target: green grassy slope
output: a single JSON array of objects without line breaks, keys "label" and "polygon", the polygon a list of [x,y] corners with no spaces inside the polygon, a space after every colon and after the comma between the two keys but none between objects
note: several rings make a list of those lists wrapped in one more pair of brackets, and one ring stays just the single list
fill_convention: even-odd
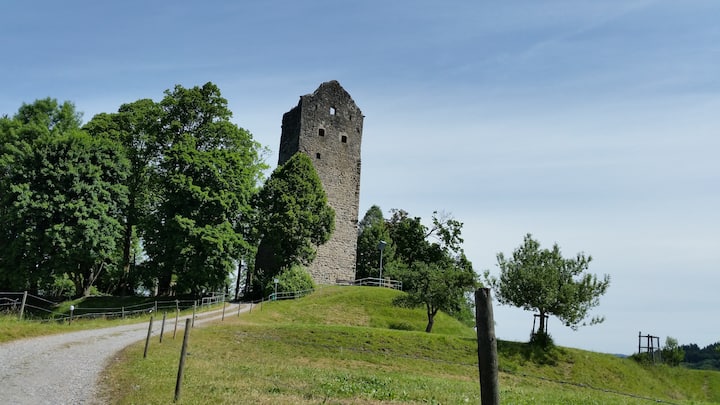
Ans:
[{"label": "green grassy slope", "polygon": [[[294,404],[299,403],[436,403],[440,404],[479,403],[476,344],[473,330],[446,316],[437,318],[433,334],[423,333],[426,321],[424,312],[393,308],[391,302],[397,291],[368,287],[328,287],[300,300],[273,302],[254,307],[252,313],[229,317],[221,325],[192,330],[180,403]],[[499,345],[501,402],[505,404],[647,404],[649,398],[675,404],[699,404],[720,402],[720,373],[639,365],[631,360],[573,349],[560,348],[548,353],[534,351],[525,344],[500,341]],[[111,403],[168,403],[172,401],[181,341],[165,339],[162,345],[153,342],[148,359],[142,360],[143,345],[139,344],[124,351],[106,372],[104,397]]]}]

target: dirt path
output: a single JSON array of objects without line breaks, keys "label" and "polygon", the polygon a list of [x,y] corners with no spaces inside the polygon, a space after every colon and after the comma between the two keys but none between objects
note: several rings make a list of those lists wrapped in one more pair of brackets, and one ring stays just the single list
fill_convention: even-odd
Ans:
[{"label": "dirt path", "polygon": [[[131,344],[146,338],[148,329],[148,321],[142,323],[68,333],[14,341],[0,345],[0,404],[91,404],[95,400],[98,377],[112,355]],[[222,310],[216,310],[196,315],[195,327],[219,320],[222,316]],[[238,312],[238,308],[236,304],[227,306],[225,316]],[[161,323],[156,320],[153,324],[153,335],[159,335]],[[165,335],[174,328],[174,319],[166,322]],[[186,316],[178,320],[178,330],[183,330]],[[244,305],[240,312],[248,310],[250,306]]]}]

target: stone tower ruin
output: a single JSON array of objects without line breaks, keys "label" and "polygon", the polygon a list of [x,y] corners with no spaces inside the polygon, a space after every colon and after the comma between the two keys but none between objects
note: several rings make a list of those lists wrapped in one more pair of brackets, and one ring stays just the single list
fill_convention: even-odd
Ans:
[{"label": "stone tower ruin", "polygon": [[335,211],[335,230],[330,240],[318,248],[317,256],[308,270],[317,284],[334,284],[338,280],[353,280],[355,275],[361,164],[361,145],[363,121],[364,116],[351,97],[335,80],[321,84],[314,93],[301,96],[298,105],[283,115],[278,164],[282,164],[298,152],[306,153],[313,162],[328,198],[328,203]]}]

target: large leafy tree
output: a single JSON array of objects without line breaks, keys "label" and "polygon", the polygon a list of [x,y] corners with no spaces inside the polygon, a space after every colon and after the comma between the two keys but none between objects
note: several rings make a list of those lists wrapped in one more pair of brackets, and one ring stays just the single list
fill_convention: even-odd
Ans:
[{"label": "large leafy tree", "polygon": [[128,189],[128,203],[120,218],[124,227],[121,247],[122,257],[119,287],[121,293],[131,292],[133,288],[130,271],[138,249],[137,226],[151,213],[152,191],[156,190],[150,180],[153,168],[157,166],[163,148],[158,139],[162,112],[160,104],[148,99],[142,99],[135,102],[122,105],[116,114],[100,113],[84,126],[85,130],[94,136],[106,137],[117,141],[121,146],[130,163],[130,173],[125,183]]},{"label": "large leafy tree", "polygon": [[152,167],[151,182],[157,191],[150,205],[151,215],[147,216],[142,233],[151,267],[158,276],[160,294],[170,294],[174,279],[178,291],[191,291],[195,293],[224,286],[230,272],[234,269],[239,258],[252,252],[253,248],[246,233],[253,214],[250,203],[265,165],[261,162],[260,147],[249,132],[230,122],[231,113],[217,86],[209,82],[202,86],[188,89],[178,86],[167,92],[161,103],[160,127],[156,140],[161,147],[157,165]]},{"label": "large leafy tree", "polygon": [[261,288],[283,269],[295,264],[305,266],[309,265],[315,259],[317,246],[324,244],[329,240],[334,228],[335,211],[328,205],[325,191],[309,157],[302,153],[297,153],[282,165],[277,167],[260,191],[255,201],[257,212],[257,237],[261,242],[256,256],[254,276],[252,282],[254,289]]},{"label": "large leafy tree", "polygon": [[[500,271],[499,278],[493,277],[486,271],[485,278],[494,291],[499,302],[538,312],[540,321],[538,330],[544,334],[546,330],[545,318],[550,315],[555,316],[575,331],[579,326],[587,325],[583,321],[587,318],[589,310],[599,305],[599,299],[607,290],[610,280],[608,274],[599,280],[596,275],[586,273],[593,257],[580,252],[573,258],[564,258],[557,243],[550,249],[541,249],[538,241],[532,238],[532,234],[527,234],[524,238],[523,244],[515,250],[508,259],[503,253],[498,253],[497,258]],[[595,324],[603,321],[603,317],[593,317],[588,324]]]},{"label": "large leafy tree", "polygon": [[3,174],[0,183],[2,203],[0,211],[4,225],[0,250],[0,277],[12,287],[34,289],[46,287],[55,279],[72,279],[76,285],[76,291],[88,294],[92,285],[107,266],[111,266],[121,228],[117,218],[127,201],[127,189],[123,183],[127,175],[128,166],[120,147],[109,138],[92,138],[79,129],[80,118],[69,101],[61,104],[52,99],[43,99],[29,105],[23,105],[13,119],[3,118],[0,125],[3,141],[0,158]]}]

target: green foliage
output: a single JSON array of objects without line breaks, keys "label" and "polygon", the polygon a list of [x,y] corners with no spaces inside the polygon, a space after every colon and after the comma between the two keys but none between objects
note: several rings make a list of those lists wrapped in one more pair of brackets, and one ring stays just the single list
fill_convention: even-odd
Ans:
[{"label": "green foliage", "polygon": [[[230,122],[231,113],[215,84],[187,89],[177,86],[158,103],[146,99],[122,105],[117,113],[96,115],[82,130],[80,116],[69,101],[62,104],[50,98],[21,106],[15,117],[0,117],[0,219],[5,226],[0,232],[0,283],[12,289],[52,288],[57,276],[65,274],[75,283],[78,294],[89,294],[93,284],[105,291],[133,292],[141,280],[148,286],[158,284],[162,293],[216,289],[224,286],[238,259],[254,255],[254,244],[251,240],[253,211],[250,202],[265,166],[261,161],[259,146],[248,132]],[[136,256],[147,262],[137,267]],[[129,274],[140,266],[143,272]]]},{"label": "green foliage", "polygon": [[539,348],[545,350],[549,350],[555,347],[555,345],[551,335],[543,332],[532,333],[529,343],[530,346]]},{"label": "green foliage", "polygon": [[254,216],[249,202],[256,191],[256,182],[265,166],[260,162],[259,147],[249,132],[230,122],[231,113],[218,88],[211,82],[189,90],[177,85],[159,104],[162,111],[159,118],[160,128],[154,138],[159,148],[158,163],[151,172],[151,184],[156,190],[150,201],[152,210],[141,224],[143,240],[149,259],[149,267],[157,276],[161,293],[169,294],[175,281],[175,291],[199,293],[203,290],[213,290],[224,287],[230,272],[234,270],[237,259],[253,250],[247,225]]},{"label": "green foliage", "polygon": [[256,227],[261,243],[256,257],[254,273],[256,286],[266,286],[283,268],[287,268],[295,264],[306,266],[314,261],[317,246],[321,245],[328,241],[334,229],[335,212],[328,204],[325,192],[309,157],[302,153],[297,153],[284,164],[276,168],[255,199],[254,204],[257,210]]},{"label": "green foliage", "polygon": [[[545,315],[554,315],[573,329],[577,329],[587,316],[589,310],[599,304],[599,297],[605,293],[609,285],[609,276],[605,275],[604,280],[598,280],[595,275],[585,273],[592,258],[581,253],[571,259],[564,259],[556,243],[551,250],[541,249],[539,243],[529,234],[524,237],[524,243],[512,253],[512,257],[508,259],[501,253],[497,254],[498,264],[501,272],[499,279],[492,277],[486,271],[485,276],[488,284],[492,287],[499,302],[516,306],[524,309],[540,312],[540,331],[545,331]],[[590,324],[602,322],[602,318],[596,317],[591,320]]]},{"label": "green foliage", "polygon": [[383,275],[402,281],[406,296],[395,299],[396,305],[410,308],[425,307],[427,316],[426,332],[432,332],[436,314],[441,310],[468,324],[474,323],[469,295],[477,286],[477,280],[471,264],[460,247],[463,241],[461,235],[462,223],[444,214],[433,213],[431,228],[427,228],[418,217],[412,217],[404,210],[392,210],[392,217],[387,221],[382,217],[382,212],[378,206],[372,206],[360,222],[360,232],[358,236],[357,267],[357,278],[379,275],[379,255],[378,242],[382,240],[387,242],[383,255]]},{"label": "green foliage", "polygon": [[72,297],[76,294],[76,290],[75,283],[70,279],[66,273],[62,273],[64,274],[55,276],[53,282],[51,291],[51,295],[57,297],[65,297],[68,299]]},{"label": "green foliage", "polygon": [[473,291],[476,286],[476,277],[471,268],[465,268],[458,266],[441,267],[435,263],[428,264],[421,262],[415,262],[408,271],[401,275],[403,282],[413,286],[405,295],[397,297],[394,301],[395,305],[412,308],[424,307],[427,313],[428,321],[425,331],[431,333],[435,317],[440,310],[452,314],[461,313],[467,302],[466,293]]},{"label": "green foliage", "polygon": [[143,99],[132,103],[122,105],[116,114],[101,113],[95,116],[82,128],[93,136],[103,136],[117,141],[121,146],[130,163],[130,173],[125,183],[129,194],[128,203],[122,214],[124,221],[123,239],[120,247],[121,263],[117,267],[119,271],[113,274],[113,283],[121,294],[133,292],[137,276],[129,274],[138,252],[138,241],[137,228],[147,216],[152,214],[153,191],[158,192],[151,181],[151,171],[160,159],[162,146],[158,140],[162,110],[160,105],[149,99]]},{"label": "green foliage", "polygon": [[[312,278],[307,269],[300,265],[295,264],[289,268],[282,271],[277,276],[278,281],[277,288],[277,293],[288,292],[296,292],[309,291],[314,288],[314,283]],[[275,285],[273,277],[266,286],[266,291],[274,291]]]},{"label": "green foliage", "polygon": [[5,226],[0,235],[0,279],[10,288],[35,290],[40,287],[51,286],[56,277],[66,274],[75,282],[77,293],[88,294],[91,286],[113,261],[122,226],[119,217],[127,202],[128,192],[124,183],[128,173],[128,163],[117,143],[107,138],[89,136],[79,129],[79,117],[71,103],[58,104],[54,99],[43,99],[29,105],[23,105],[12,120],[4,118],[0,128],[6,141],[0,148],[0,164],[3,174],[0,184],[0,216]]},{"label": "green foliage", "polygon": [[379,277],[380,265],[380,252],[378,247],[379,241],[385,241],[386,245],[382,253],[383,257],[383,267],[392,267],[392,261],[395,256],[395,245],[392,240],[381,210],[378,206],[373,205],[366,213],[362,220],[359,223],[359,231],[357,243],[356,268],[356,279],[361,279],[371,277]]},{"label": "green foliage", "polygon": [[701,348],[696,344],[683,345],[679,347],[684,351],[685,355],[683,365],[695,369],[716,370],[720,370],[720,341]]},{"label": "green foliage", "polygon": [[683,361],[685,357],[685,353],[679,345],[677,339],[668,336],[662,349],[662,358],[663,362],[671,366],[678,366]]}]

